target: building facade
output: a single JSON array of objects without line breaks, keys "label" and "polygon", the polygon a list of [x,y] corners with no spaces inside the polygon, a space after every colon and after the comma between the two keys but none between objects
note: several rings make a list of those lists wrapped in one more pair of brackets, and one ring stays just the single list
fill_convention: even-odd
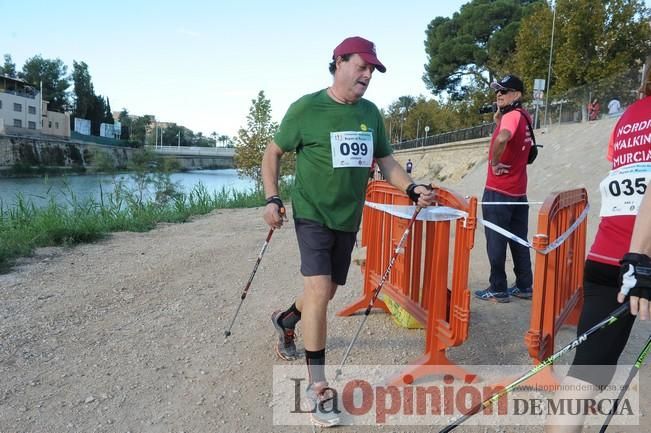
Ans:
[{"label": "building facade", "polygon": [[23,80],[0,74],[0,133],[23,135],[44,134],[68,138],[70,137],[70,115],[66,113],[47,111],[48,101],[43,100],[40,92],[35,86]]},{"label": "building facade", "polygon": [[33,130],[41,130],[42,106],[41,95],[36,87],[20,79],[9,77],[4,75],[0,75],[0,118],[3,127],[23,128]]},{"label": "building facade", "polygon": [[69,138],[71,133],[70,122],[70,117],[69,113],[62,113],[47,110],[48,101],[43,101],[42,110],[43,115],[42,118],[41,132],[45,134]]}]

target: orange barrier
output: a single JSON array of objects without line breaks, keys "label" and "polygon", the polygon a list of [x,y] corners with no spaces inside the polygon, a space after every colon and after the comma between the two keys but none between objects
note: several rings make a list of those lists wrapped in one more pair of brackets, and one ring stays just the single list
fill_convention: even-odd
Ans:
[{"label": "orange barrier", "polygon": [[[453,208],[466,212],[469,217],[452,221],[416,221],[402,253],[398,257],[382,290],[425,327],[425,348],[423,356],[412,362],[410,367],[401,375],[406,384],[416,378],[435,373],[450,374],[464,378],[468,373],[447,359],[445,351],[464,342],[468,337],[470,293],[468,289],[468,277],[470,252],[474,244],[477,200],[475,196],[468,200],[447,189],[435,187],[436,200],[439,205]],[[366,308],[388,265],[390,258],[407,226],[408,220],[365,206],[362,229],[362,245],[367,246],[363,292],[360,298],[338,312],[338,316],[347,316]],[[411,205],[407,196],[384,181],[371,181],[367,191],[366,201],[390,205]],[[388,310],[386,306],[379,298],[374,306]],[[454,244],[451,252],[451,235],[454,227]],[[453,260],[450,264],[450,253]]]},{"label": "orange barrier", "polygon": [[[554,337],[563,324],[577,325],[583,301],[583,275],[586,250],[586,239],[587,217],[559,247],[546,254],[537,251],[535,256],[534,289],[530,327],[524,339],[530,355],[537,364],[554,353]],[[587,191],[582,188],[550,194],[539,211],[537,234],[534,238],[533,245],[536,250],[542,250],[568,230],[573,223],[577,220],[588,205]],[[558,381],[550,367],[535,376],[527,384],[549,387],[557,385]]]}]

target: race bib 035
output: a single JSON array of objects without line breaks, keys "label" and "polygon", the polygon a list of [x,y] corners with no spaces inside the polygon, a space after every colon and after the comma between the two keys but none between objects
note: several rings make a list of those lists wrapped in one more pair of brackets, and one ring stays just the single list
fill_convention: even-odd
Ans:
[{"label": "race bib 035", "polygon": [[647,187],[647,184],[651,178],[651,164],[647,163],[639,163],[622,167],[611,171],[609,175],[600,183],[601,203],[600,217],[631,215],[637,215],[640,203]]}]

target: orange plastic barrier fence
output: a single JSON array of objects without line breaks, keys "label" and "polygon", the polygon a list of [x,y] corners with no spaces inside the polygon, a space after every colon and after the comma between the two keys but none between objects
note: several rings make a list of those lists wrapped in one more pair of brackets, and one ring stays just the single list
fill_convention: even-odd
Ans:
[{"label": "orange plastic barrier fence", "polygon": [[[535,252],[534,291],[530,327],[524,338],[530,355],[537,364],[554,353],[554,337],[563,324],[577,325],[583,301],[583,275],[586,250],[586,239],[587,217],[559,247],[546,254]],[[542,250],[568,230],[573,223],[579,218],[588,205],[587,191],[584,188],[552,193],[545,201],[539,213],[537,234],[534,238],[533,245],[538,250]],[[549,367],[535,376],[527,384],[552,387],[559,383]]]},{"label": "orange plastic barrier fence", "polygon": [[[382,289],[382,293],[389,296],[419,322],[425,326],[425,351],[420,358],[410,363],[410,367],[400,375],[407,384],[416,378],[432,374],[451,374],[462,378],[468,373],[447,359],[445,351],[449,348],[460,345],[468,338],[470,293],[468,287],[470,251],[474,245],[477,199],[473,197],[466,199],[448,189],[435,187],[437,205],[450,207],[466,212],[469,217],[451,221],[416,221],[402,253],[398,257],[387,280]],[[337,313],[340,317],[350,315],[367,307],[374,291],[386,269],[393,252],[408,224],[408,220],[365,206],[362,227],[362,243],[367,249],[364,273],[363,293],[357,300]],[[366,201],[389,205],[411,205],[410,201],[405,194],[384,181],[371,181],[367,191]],[[379,298],[374,305],[388,311],[386,306]],[[455,237],[452,245],[451,234]]]}]

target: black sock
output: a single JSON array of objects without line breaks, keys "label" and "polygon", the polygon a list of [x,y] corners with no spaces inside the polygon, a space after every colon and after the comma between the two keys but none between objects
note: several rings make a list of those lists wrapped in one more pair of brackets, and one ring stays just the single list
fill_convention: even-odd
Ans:
[{"label": "black sock", "polygon": [[301,312],[296,308],[296,304],[294,302],[289,309],[279,315],[278,320],[279,325],[286,329],[295,329],[296,325],[301,318]]},{"label": "black sock", "polygon": [[313,351],[305,350],[306,362],[308,370],[309,385],[317,382],[325,382],[325,348],[317,351]]}]

